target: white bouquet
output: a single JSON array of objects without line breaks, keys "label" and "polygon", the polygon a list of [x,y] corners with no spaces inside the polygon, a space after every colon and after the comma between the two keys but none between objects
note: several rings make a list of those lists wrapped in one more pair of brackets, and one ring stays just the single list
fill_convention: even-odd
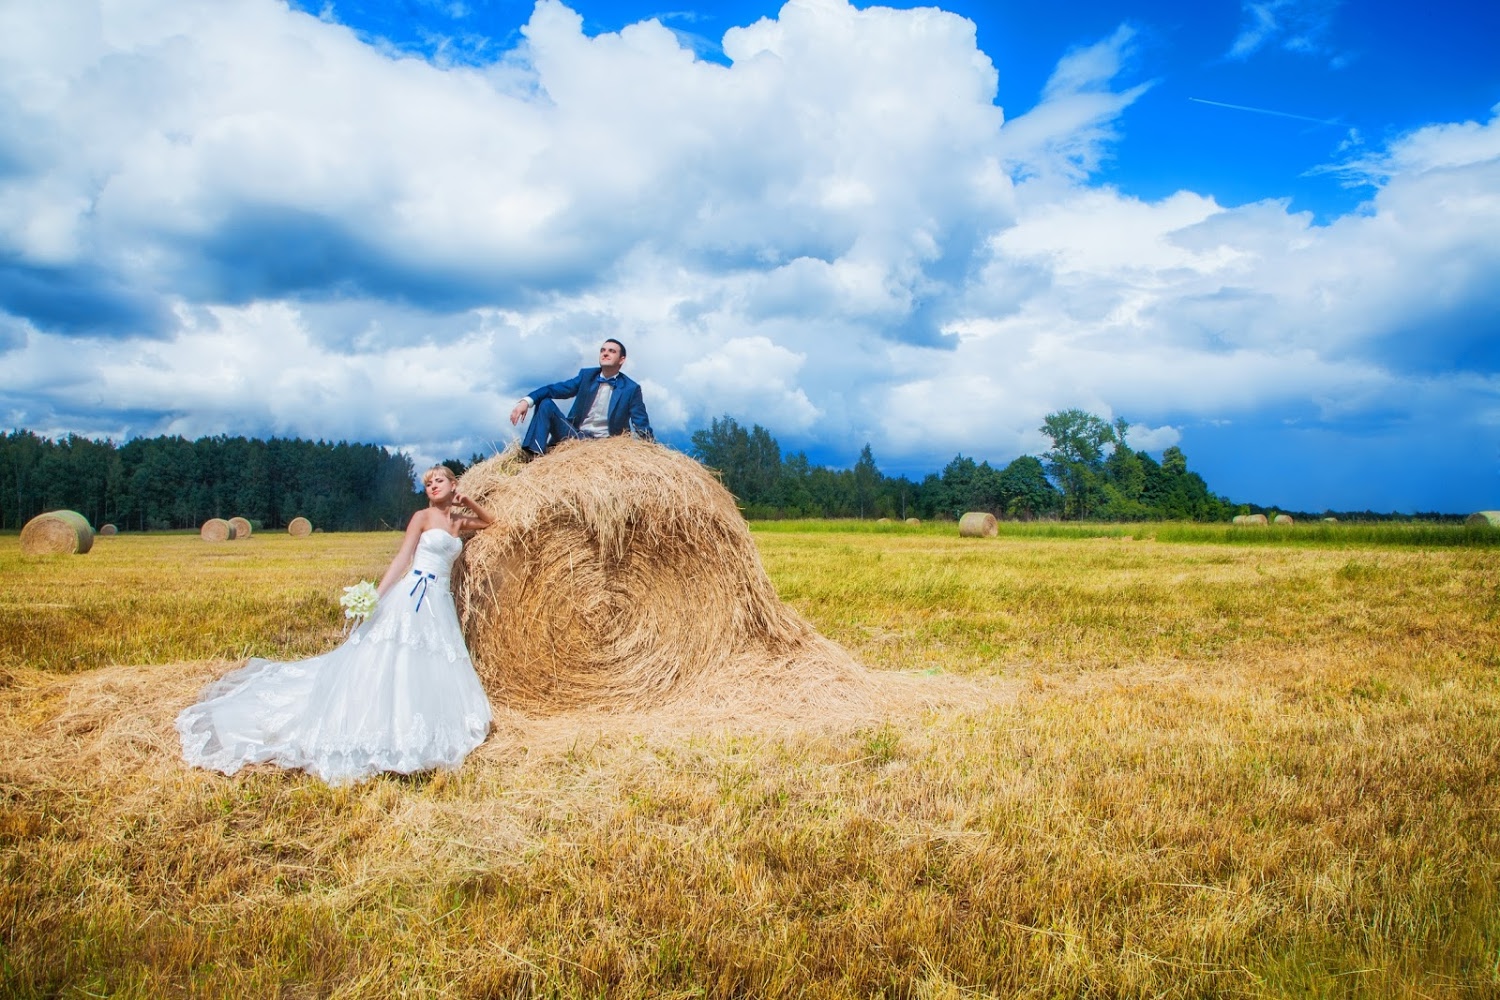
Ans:
[{"label": "white bouquet", "polygon": [[357,584],[343,588],[343,595],[340,599],[340,603],[344,608],[344,616],[348,619],[363,619],[375,610],[379,600],[379,595],[375,584],[369,581],[362,581]]}]

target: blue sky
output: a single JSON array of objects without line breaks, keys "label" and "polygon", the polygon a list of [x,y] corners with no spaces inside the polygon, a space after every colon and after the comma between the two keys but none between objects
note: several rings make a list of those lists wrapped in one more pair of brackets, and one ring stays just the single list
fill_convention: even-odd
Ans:
[{"label": "blue sky", "polygon": [[1044,414],[1073,406],[1131,422],[1135,448],[1181,447],[1212,488],[1235,499],[1306,510],[1465,511],[1500,507],[1500,36],[1500,7],[1452,2],[1086,2],[1057,6],[956,1],[941,8],[858,7],[836,0],[672,6],[561,2],[69,0],[0,6],[0,417],[7,426],[93,436],[271,434],[370,441],[405,450],[421,462],[505,445],[514,398],[589,361],[603,336],[623,338],[662,438],[678,445],[719,414],[767,427],[787,449],[847,467],[867,441],[887,474],[934,472],[959,453],[996,464],[1045,450]]}]

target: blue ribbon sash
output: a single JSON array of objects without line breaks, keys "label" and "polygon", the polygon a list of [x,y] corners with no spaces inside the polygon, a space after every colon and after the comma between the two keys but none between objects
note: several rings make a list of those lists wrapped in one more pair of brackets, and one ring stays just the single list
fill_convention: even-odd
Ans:
[{"label": "blue ribbon sash", "polygon": [[413,569],[411,574],[416,578],[408,596],[417,596],[415,612],[419,612],[426,595],[429,583],[433,582],[437,579],[434,574]]}]

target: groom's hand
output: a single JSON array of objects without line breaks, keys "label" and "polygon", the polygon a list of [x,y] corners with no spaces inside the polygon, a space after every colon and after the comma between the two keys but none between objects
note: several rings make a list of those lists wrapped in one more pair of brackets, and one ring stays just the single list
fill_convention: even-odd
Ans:
[{"label": "groom's hand", "polygon": [[514,425],[518,424],[525,416],[530,405],[528,399],[522,398],[515,406],[511,412],[510,417],[510,422]]}]

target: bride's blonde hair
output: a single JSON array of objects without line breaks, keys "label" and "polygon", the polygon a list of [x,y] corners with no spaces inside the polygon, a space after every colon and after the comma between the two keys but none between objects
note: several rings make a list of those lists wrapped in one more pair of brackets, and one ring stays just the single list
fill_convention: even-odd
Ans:
[{"label": "bride's blonde hair", "polygon": [[428,485],[433,475],[439,473],[443,473],[452,481],[456,484],[458,477],[449,467],[444,464],[437,464],[424,471],[421,478],[421,481],[424,487]]}]

